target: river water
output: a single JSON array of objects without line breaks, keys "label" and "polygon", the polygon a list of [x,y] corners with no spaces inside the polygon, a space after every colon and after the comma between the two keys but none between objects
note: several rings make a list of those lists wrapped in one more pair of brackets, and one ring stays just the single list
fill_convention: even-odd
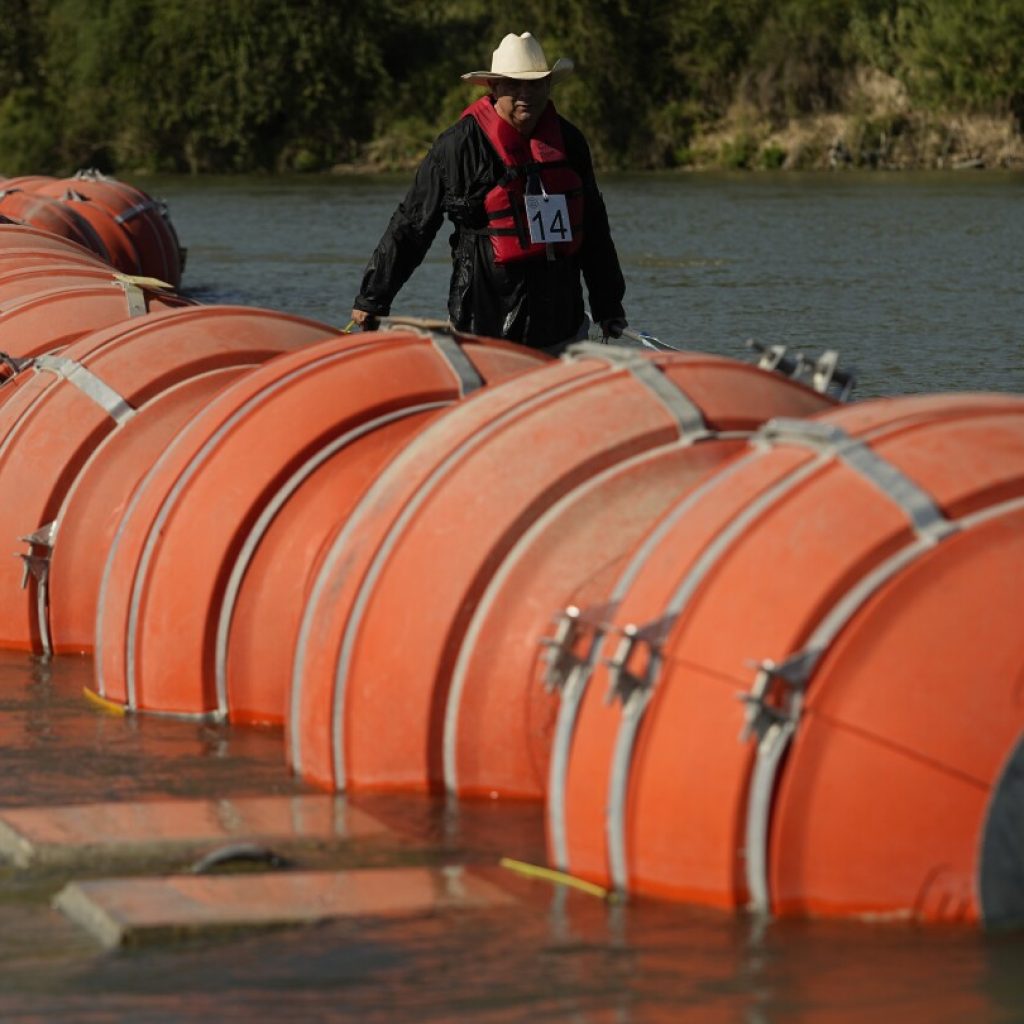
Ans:
[{"label": "river water", "polygon": [[[619,1022],[648,1021],[740,1022],[823,1021],[979,1022],[1024,1020],[1024,940],[1020,935],[860,923],[780,922],[642,902],[618,907],[537,883],[517,908],[348,923],[110,954],[47,907],[46,896],[61,880],[0,870],[0,1021],[437,1020]],[[835,347],[858,373],[858,397],[953,389],[1024,391],[1024,176],[964,175],[622,176],[602,181],[628,286],[630,322],[670,342],[746,359],[745,339],[793,346],[810,355]],[[280,733],[163,720],[110,718],[87,708],[79,693],[91,675],[88,661],[0,654],[0,807],[145,797],[301,792],[303,787],[286,773]],[[262,305],[346,325],[363,265],[406,185],[405,177],[140,181],[166,201],[189,256],[183,290],[204,302]],[[489,803],[452,808],[430,800],[356,799],[414,838],[429,862],[493,865],[502,853],[537,862],[545,856],[540,808]],[[448,254],[444,232],[394,305],[401,314],[444,317]],[[377,863],[401,863],[409,854],[399,849],[376,852]]]},{"label": "river water", "polygon": [[[792,346],[812,356],[833,348],[858,375],[857,397],[952,389],[1024,390],[1024,175],[951,174],[661,175],[609,177],[601,182],[627,284],[626,308],[631,324],[664,340],[738,358],[747,358],[746,339]],[[409,182],[407,177],[156,182],[152,187],[167,199],[190,255],[185,284],[199,299],[265,305],[346,325],[367,258]],[[449,232],[442,228],[425,262],[396,298],[393,312],[414,316],[446,317]]]}]

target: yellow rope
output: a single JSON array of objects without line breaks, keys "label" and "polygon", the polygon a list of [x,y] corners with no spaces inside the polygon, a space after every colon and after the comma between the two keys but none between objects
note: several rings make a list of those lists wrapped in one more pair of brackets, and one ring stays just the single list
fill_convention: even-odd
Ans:
[{"label": "yellow rope", "polygon": [[507,857],[502,857],[499,865],[524,876],[536,878],[573,888],[585,893],[610,902],[616,902],[620,898],[619,894],[611,891],[595,883],[589,882],[566,873],[537,865],[534,865]]},{"label": "yellow rope", "polygon": [[127,713],[124,706],[103,697],[91,690],[87,687],[83,687],[83,694],[87,701],[99,710],[115,716],[123,716]]},{"label": "yellow rope", "polygon": [[350,320],[346,327],[342,331],[342,333],[352,333],[353,329],[356,325],[355,320]]}]

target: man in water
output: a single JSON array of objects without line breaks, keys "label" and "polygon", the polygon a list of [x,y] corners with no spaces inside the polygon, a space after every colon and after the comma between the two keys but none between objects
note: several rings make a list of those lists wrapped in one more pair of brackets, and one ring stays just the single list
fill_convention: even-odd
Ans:
[{"label": "man in water", "polygon": [[398,207],[368,263],[351,318],[365,330],[374,330],[380,317],[388,314],[394,297],[426,255],[446,213],[455,228],[450,240],[453,265],[448,304],[451,323],[456,330],[523,343],[556,354],[588,333],[580,276],[586,281],[593,320],[601,326],[603,338],[616,337],[627,324],[622,303],[625,286],[586,139],[576,127],[558,115],[549,97],[552,85],[574,69],[571,61],[562,58],[549,67],[541,45],[528,33],[507,35],[493,54],[490,70],[463,74],[464,80],[487,85],[490,91],[468,107],[459,121],[439,136],[419,168],[409,192]]}]

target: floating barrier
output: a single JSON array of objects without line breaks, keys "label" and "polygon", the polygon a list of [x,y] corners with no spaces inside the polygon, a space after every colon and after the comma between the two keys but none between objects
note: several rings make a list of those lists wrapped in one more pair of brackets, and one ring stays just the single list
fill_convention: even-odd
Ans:
[{"label": "floating barrier", "polygon": [[0,647],[95,654],[95,701],[106,708],[284,725],[290,767],[317,786],[546,799],[550,870],[588,887],[784,916],[818,915],[1001,925],[1024,923],[1022,820],[1024,633],[1024,399],[1007,395],[917,396],[838,407],[820,392],[851,383],[830,352],[813,364],[774,345],[757,368],[707,355],[583,345],[556,362],[527,348],[410,325],[348,337],[326,325],[266,310],[196,306],[175,294],[185,257],[163,205],[132,186],[87,171],[67,180],[33,176],[0,182],[0,537],[21,560],[0,561]]},{"label": "floating barrier", "polygon": [[19,190],[4,190],[0,195],[0,214],[12,219],[75,242],[94,253],[106,262],[110,263],[110,254],[105,244],[90,222],[69,206],[56,199]]},{"label": "floating barrier", "polygon": [[136,187],[94,171],[83,170],[70,178],[42,184],[35,189],[37,195],[54,197],[63,201],[66,207],[90,222],[97,233],[106,241],[111,263],[123,270],[155,277],[175,288],[179,287],[186,258],[164,204]]},{"label": "floating barrier", "polygon": [[134,415],[108,434],[89,456],[66,494],[55,518],[60,530],[55,532],[49,554],[47,593],[41,608],[40,634],[42,647],[56,653],[90,654],[93,650],[98,598],[104,562],[127,503],[136,487],[174,438],[206,407],[216,394],[259,363],[254,361],[209,370],[169,387],[138,408]]},{"label": "floating barrier", "polygon": [[15,270],[4,268],[0,260],[0,312],[11,303],[34,293],[92,285],[100,283],[115,286],[148,284],[153,291],[155,282],[125,275],[104,264],[76,261],[73,257],[66,262],[49,260]]},{"label": "floating barrier", "polygon": [[70,178],[58,179],[42,176],[27,176],[0,183],[0,215],[76,240],[122,272],[155,277],[175,289],[179,286],[185,262],[185,255],[164,204],[135,187],[95,171],[83,170]]},{"label": "floating barrier", "polygon": [[[115,211],[91,199],[71,186],[75,182],[55,181],[37,186],[34,194],[57,199],[89,224],[102,241],[112,266],[124,273],[138,275],[157,270],[168,271],[168,263],[163,257],[163,249],[157,249],[158,259],[154,260],[147,251],[148,258],[144,261],[132,236]],[[180,274],[174,284],[180,283]]]},{"label": "floating barrier", "polygon": [[61,348],[92,332],[152,313],[193,305],[192,301],[172,292],[139,284],[129,278],[116,278],[105,283],[59,286],[22,296],[0,307],[0,351],[11,360],[22,360],[40,356]]},{"label": "floating barrier", "polygon": [[[321,509],[326,521],[314,528],[323,531],[337,524],[402,438],[440,408],[485,384],[534,368],[546,358],[521,347],[409,330],[353,336],[315,344],[252,372],[212,402],[156,463],[122,516],[104,571],[96,628],[96,685],[99,696],[133,709],[188,714],[228,714],[236,703],[242,718],[281,721],[288,674],[230,683],[222,672],[223,688],[217,691],[218,631],[224,642],[246,565],[233,575],[238,557],[247,558],[294,489],[326,459],[331,459],[332,502]],[[305,563],[316,552],[316,532],[293,538],[306,551],[283,567],[296,582],[273,600],[273,615],[295,618],[290,606],[302,596]],[[270,620],[270,646],[295,641]]]},{"label": "floating barrier", "polygon": [[[1019,571],[1020,506],[1024,498],[1024,401],[1007,395],[911,398],[865,403],[807,420],[768,422],[747,453],[689,494],[659,525],[622,574],[629,583],[586,660],[589,670],[563,691],[548,793],[549,853],[555,866],[617,889],[726,907],[751,905],[780,914],[817,913],[976,920],[1021,915],[1002,839],[1019,806],[1010,811],[1014,759],[1024,723],[1014,695],[1024,672],[1024,639],[1012,621],[1024,599]],[[989,909],[977,893],[1002,892],[1001,908]]]},{"label": "floating barrier", "polygon": [[10,223],[0,223],[0,257],[9,262],[8,268],[17,268],[42,258],[42,253],[48,253],[59,259],[80,258],[99,265],[110,266],[96,252],[75,241],[29,225]]},{"label": "floating barrier", "polygon": [[[49,553],[61,531],[58,513],[70,487],[90,455],[107,435],[129,422],[148,401],[183,380],[225,367],[253,365],[338,332],[325,324],[272,311],[240,307],[193,306],[144,317],[85,336],[56,355],[39,356],[23,364],[16,375],[0,388],[0,496],[0,543],[6,543],[13,554],[27,537],[31,548],[24,558],[33,583],[25,590],[16,560],[0,561],[0,646],[17,649],[39,649],[43,646],[46,588],[38,588],[33,580],[44,582]],[[85,573],[72,581],[83,602],[92,600]],[[105,500],[113,507],[123,496],[106,491]],[[132,474],[125,469],[124,487],[132,486]]]},{"label": "floating barrier", "polygon": [[[596,344],[577,348],[572,357],[454,407],[416,437],[382,472],[332,540],[304,613],[293,674],[289,732],[292,767],[311,781],[334,788],[435,789],[443,787],[443,735],[449,683],[464,632],[494,570],[530,525],[573,489],[616,464],[654,447],[702,438],[709,431],[741,429],[779,405],[778,393],[788,390],[792,412],[818,411],[824,402],[819,394],[731,360],[695,355],[648,355]],[[400,628],[401,644],[391,640]]]}]

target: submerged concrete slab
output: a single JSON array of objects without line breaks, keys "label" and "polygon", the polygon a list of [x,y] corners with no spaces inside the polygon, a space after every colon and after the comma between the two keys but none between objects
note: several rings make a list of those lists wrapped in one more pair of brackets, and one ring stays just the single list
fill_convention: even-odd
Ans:
[{"label": "submerged concrete slab", "polygon": [[362,869],[334,872],[283,872],[263,874],[112,879],[68,883],[54,899],[54,906],[108,947],[145,945],[231,931],[312,924],[342,918],[411,915],[454,908],[482,908],[513,904],[517,901],[506,891],[477,874],[459,867]]},{"label": "submerged concrete slab", "polygon": [[244,840],[262,843],[280,851],[311,845],[336,845],[354,839],[385,837],[392,834],[389,828],[370,814],[348,805],[344,797],[327,794],[220,799],[164,799],[148,801],[8,809],[0,812],[0,858],[19,867],[86,867],[94,863],[165,860],[198,853],[217,845]]}]

